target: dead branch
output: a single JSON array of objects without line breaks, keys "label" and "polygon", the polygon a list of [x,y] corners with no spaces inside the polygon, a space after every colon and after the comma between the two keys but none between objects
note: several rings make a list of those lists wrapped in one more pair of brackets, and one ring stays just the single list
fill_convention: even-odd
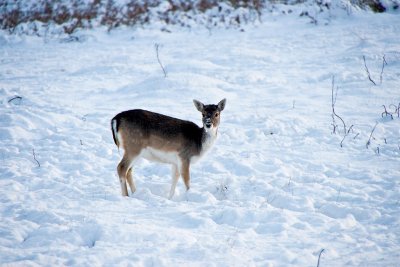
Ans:
[{"label": "dead branch", "polygon": [[354,125],[351,125],[349,129],[344,135],[341,141],[340,146],[343,147],[343,143],[346,137],[348,136]]},{"label": "dead branch", "polygon": [[155,45],[156,54],[158,62],[160,66],[161,67],[164,74],[164,78],[168,77],[167,76],[167,74],[160,60],[159,55],[159,49],[160,45],[157,43]]},{"label": "dead branch", "polygon": [[370,144],[371,144],[371,139],[374,132],[376,128],[379,123],[377,121],[370,134],[370,135],[369,139],[366,144],[366,148],[368,149]]},{"label": "dead branch", "polygon": [[346,128],[346,125],[343,119],[337,114],[335,110],[335,106],[337,98],[338,87],[336,87],[336,94],[334,91],[335,84],[334,83],[334,75],[332,78],[332,96],[331,94],[332,100],[332,117],[333,121],[332,125],[334,126],[333,133],[336,133],[336,128],[338,127],[335,121],[335,117],[341,120],[341,121],[343,125],[344,130],[344,134],[345,136],[347,132]]},{"label": "dead branch", "polygon": [[385,105],[382,105],[384,109],[384,113],[383,111],[381,115],[382,119],[384,117],[390,116],[393,121],[393,115],[389,112],[387,110]]},{"label": "dead branch", "polygon": [[385,60],[385,55],[383,55],[382,64],[381,72],[380,77],[380,84],[382,84],[383,78],[383,74],[385,65],[387,65],[386,58]]},{"label": "dead branch", "polygon": [[324,251],[324,249],[322,249],[319,254],[318,258],[317,267],[319,267],[320,263],[320,259],[322,254]]},{"label": "dead branch", "polygon": [[16,96],[8,100],[8,104],[9,103],[15,102],[19,104],[22,100],[22,97],[18,96]]},{"label": "dead branch", "polygon": [[36,162],[39,168],[40,167],[41,167],[40,163],[37,159],[36,156],[35,151],[33,148],[32,151],[33,157]]},{"label": "dead branch", "polygon": [[368,68],[366,62],[365,56],[363,56],[364,64],[366,72],[367,72],[368,78],[374,85],[377,85],[375,81],[372,79]]},{"label": "dead branch", "polygon": [[335,108],[336,101],[337,99],[338,87],[336,87],[336,92],[335,89],[335,85],[334,76],[332,76],[332,88],[331,92],[332,110],[332,119],[333,133],[336,134],[336,129],[339,127],[337,126],[335,118],[337,118],[342,122],[343,126],[343,137],[340,143],[340,146],[343,147],[343,143],[347,136],[348,136],[354,125],[351,125],[349,129],[347,131],[347,127],[346,124],[342,118],[336,113]]},{"label": "dead branch", "polygon": [[[390,115],[397,114],[398,117],[400,117],[400,102],[397,107],[395,104],[393,104],[389,105],[389,108],[393,108],[394,109],[394,113],[390,113],[392,114]],[[392,118],[393,120],[393,115]]]},{"label": "dead branch", "polygon": [[347,136],[349,134],[352,129],[354,125],[351,125],[348,131],[347,132]]}]

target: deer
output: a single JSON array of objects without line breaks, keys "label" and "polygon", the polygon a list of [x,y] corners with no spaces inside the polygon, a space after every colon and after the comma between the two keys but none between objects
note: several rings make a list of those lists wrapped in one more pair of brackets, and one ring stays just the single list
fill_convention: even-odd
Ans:
[{"label": "deer", "polygon": [[142,158],[155,162],[166,163],[172,165],[172,183],[169,195],[169,199],[173,198],[179,177],[182,177],[186,188],[186,193],[190,188],[190,166],[205,154],[212,146],[216,139],[220,122],[220,114],[224,110],[226,103],[226,99],[222,99],[218,104],[212,104],[206,105],[197,100],[193,100],[196,109],[202,113],[202,128],[192,122],[141,109],[137,109],[124,111],[116,115],[111,121],[111,128],[114,142],[119,149],[122,148],[124,152],[123,156],[117,167],[117,171],[122,192],[122,196],[128,196],[128,192],[127,183],[133,195],[136,189],[132,174],[132,169],[137,159]]}]

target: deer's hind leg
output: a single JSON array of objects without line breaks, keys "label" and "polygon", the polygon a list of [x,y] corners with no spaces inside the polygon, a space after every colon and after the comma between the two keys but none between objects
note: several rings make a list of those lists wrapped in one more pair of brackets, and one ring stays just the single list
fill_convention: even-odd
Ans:
[{"label": "deer's hind leg", "polygon": [[139,155],[140,151],[140,150],[133,153],[125,153],[122,159],[118,165],[117,170],[120,182],[122,196],[128,196],[128,194],[127,183],[128,183],[131,189],[132,193],[136,190],[136,188],[133,181],[132,174],[132,165],[135,159]]},{"label": "deer's hind leg", "polygon": [[124,155],[124,156],[118,165],[117,170],[119,178],[121,189],[122,196],[128,196],[128,192],[126,183],[127,181],[127,173],[130,165],[130,161],[129,158]]},{"label": "deer's hind leg", "polygon": [[132,193],[134,193],[136,191],[136,187],[134,181],[133,182],[132,171],[132,165],[128,170],[127,174],[126,178],[127,176],[127,181],[128,183]]},{"label": "deer's hind leg", "polygon": [[173,196],[176,188],[177,183],[179,179],[180,174],[178,166],[174,165],[172,165],[172,183],[169,196],[169,199],[172,199]]}]

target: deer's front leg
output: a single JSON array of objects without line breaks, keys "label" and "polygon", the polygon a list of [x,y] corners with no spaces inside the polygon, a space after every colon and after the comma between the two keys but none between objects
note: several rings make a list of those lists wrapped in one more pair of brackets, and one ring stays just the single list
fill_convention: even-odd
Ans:
[{"label": "deer's front leg", "polygon": [[191,189],[190,188],[190,165],[189,161],[186,160],[182,162],[181,171],[181,175],[183,179],[187,190]]}]

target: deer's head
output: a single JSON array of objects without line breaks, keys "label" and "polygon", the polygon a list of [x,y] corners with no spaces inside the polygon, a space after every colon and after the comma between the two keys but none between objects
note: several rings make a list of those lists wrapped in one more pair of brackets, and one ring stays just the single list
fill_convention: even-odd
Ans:
[{"label": "deer's head", "polygon": [[204,129],[207,131],[218,128],[220,121],[220,115],[221,111],[225,108],[226,100],[227,99],[223,99],[216,105],[211,104],[209,105],[205,105],[199,101],[197,100],[193,100],[194,104],[198,111],[202,112],[202,121]]}]

